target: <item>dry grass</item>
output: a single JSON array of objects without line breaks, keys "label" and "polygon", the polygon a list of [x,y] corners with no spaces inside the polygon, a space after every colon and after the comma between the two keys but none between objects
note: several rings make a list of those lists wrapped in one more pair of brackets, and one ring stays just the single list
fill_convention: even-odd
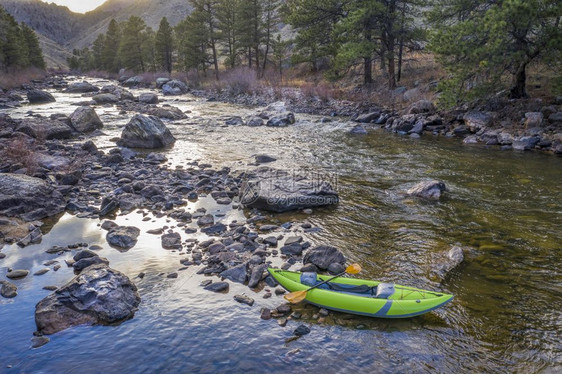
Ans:
[{"label": "dry grass", "polygon": [[0,88],[6,90],[23,87],[23,85],[28,84],[33,80],[39,80],[44,79],[47,75],[46,71],[35,68],[31,68],[23,70],[17,70],[0,73]]},{"label": "dry grass", "polygon": [[25,168],[27,175],[34,175],[39,167],[35,146],[32,140],[22,136],[10,140],[0,151],[1,158],[6,162],[13,167],[14,170]]}]

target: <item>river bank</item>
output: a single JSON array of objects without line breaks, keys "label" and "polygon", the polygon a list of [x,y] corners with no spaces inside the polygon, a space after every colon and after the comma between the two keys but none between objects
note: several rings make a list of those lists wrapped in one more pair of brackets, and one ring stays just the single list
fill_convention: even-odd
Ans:
[{"label": "river bank", "polygon": [[[557,324],[524,300],[513,306],[512,297],[534,290],[534,301],[556,306],[559,300],[539,277],[525,277],[539,268],[552,273],[558,233],[557,211],[558,159],[535,153],[524,154],[460,147],[455,140],[397,137],[371,127],[364,137],[352,134],[356,123],[335,116],[329,123],[320,116],[290,114],[289,108],[228,105],[187,94],[165,96],[153,89],[124,89],[109,81],[88,79],[88,86],[73,78],[51,82],[61,87],[47,89],[56,102],[5,109],[2,145],[21,138],[18,148],[32,149],[37,156],[2,164],[3,174],[26,175],[42,180],[36,188],[7,188],[13,195],[50,196],[34,205],[18,204],[25,212],[13,212],[18,219],[29,218],[23,228],[33,234],[28,243],[4,245],[0,268],[30,271],[26,277],[10,281],[17,286],[17,297],[0,300],[1,321],[0,332],[12,342],[5,355],[9,364],[22,371],[53,368],[52,354],[73,368],[100,345],[117,348],[108,360],[118,362],[117,355],[126,352],[137,367],[151,367],[149,362],[176,363],[194,369],[232,370],[264,367],[277,372],[306,365],[328,370],[336,361],[326,362],[326,351],[358,357],[372,351],[361,342],[344,348],[340,341],[384,342],[378,362],[387,362],[386,368],[419,370],[439,354],[438,369],[466,367],[491,369],[503,367],[506,348],[515,362],[511,368],[555,366],[558,362],[549,359]],[[411,321],[382,321],[323,311],[311,306],[283,307],[282,291],[268,283],[263,265],[301,269],[300,255],[327,245],[337,248],[347,259],[363,264],[365,278],[382,279],[456,294],[451,307]],[[51,336],[51,342],[37,350],[27,350],[35,325],[35,304],[49,294],[43,287],[60,287],[73,278],[76,262],[97,257],[135,282],[141,301],[133,318],[116,327],[74,327]],[[294,171],[319,170],[321,179],[331,182],[341,202],[334,206],[277,213],[241,207],[240,189],[248,172],[256,170],[263,161],[275,169]],[[159,116],[176,141],[162,149],[140,150],[118,145],[128,124],[138,114]],[[448,190],[436,201],[415,198],[406,194],[417,182],[432,179],[443,180]],[[542,337],[536,349],[545,354],[529,365],[530,350],[520,350],[535,334],[512,340],[513,326],[533,328]],[[92,107],[103,126],[79,134],[76,112],[81,103]],[[449,250],[456,245],[466,249],[464,263],[436,279]],[[416,345],[416,362],[388,360],[390,351],[406,351]],[[312,329],[310,334],[294,342],[284,343],[302,323]],[[352,366],[358,370],[374,369],[372,361],[357,360]],[[82,89],[101,88],[101,92],[78,93],[68,89],[77,82]],[[459,357],[453,352],[459,347],[474,353],[473,358]],[[213,348],[226,342],[234,348],[214,354]],[[43,129],[39,124],[70,123],[74,131],[57,125]],[[229,293],[214,293],[204,287],[225,287]],[[514,259],[527,258],[529,251],[534,254],[529,266]],[[37,221],[45,211],[57,213],[53,218]],[[83,257],[84,244],[98,256]],[[241,125],[250,117],[264,126]],[[109,371],[130,368],[125,361]],[[261,271],[257,287],[247,288]],[[130,341],[146,341],[142,349]],[[69,139],[46,139],[59,134]],[[267,319],[267,309],[278,319]],[[66,349],[79,343],[80,350]],[[16,324],[18,314],[26,317]]]}]

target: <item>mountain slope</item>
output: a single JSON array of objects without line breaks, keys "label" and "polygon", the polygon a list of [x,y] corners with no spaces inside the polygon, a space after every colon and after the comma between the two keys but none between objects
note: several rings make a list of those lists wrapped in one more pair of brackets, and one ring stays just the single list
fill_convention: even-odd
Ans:
[{"label": "mountain slope", "polygon": [[192,8],[188,0],[109,0],[93,11],[86,13],[86,28],[75,34],[70,43],[74,48],[82,48],[91,45],[98,35],[106,31],[111,19],[115,19],[119,22],[125,21],[131,16],[138,16],[142,18],[148,26],[156,30],[162,18],[167,16],[169,23],[174,26],[191,13]]}]

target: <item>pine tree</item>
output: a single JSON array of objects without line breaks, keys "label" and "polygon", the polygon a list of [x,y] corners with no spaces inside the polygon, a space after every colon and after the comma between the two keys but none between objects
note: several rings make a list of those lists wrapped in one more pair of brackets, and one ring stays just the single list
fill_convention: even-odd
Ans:
[{"label": "pine tree", "polygon": [[176,33],[178,40],[178,51],[179,69],[187,72],[192,69],[202,71],[206,74],[209,59],[208,50],[208,36],[203,17],[201,13],[194,11],[184,20],[179,23],[176,27]]},{"label": "pine tree", "polygon": [[24,23],[21,23],[22,34],[27,48],[27,52],[29,64],[34,67],[41,69],[45,69],[46,67],[41,47],[40,47],[38,38],[34,31],[28,26]]},{"label": "pine tree", "polygon": [[287,40],[282,40],[281,36],[279,33],[276,38],[273,42],[273,58],[278,70],[280,78],[284,77],[283,76],[283,66],[287,59],[289,47],[291,42]]},{"label": "pine tree", "polygon": [[278,28],[280,22],[280,18],[279,9],[281,4],[279,0],[263,0],[264,17],[263,28],[264,26],[263,38],[263,42],[265,45],[265,49],[263,58],[262,77],[265,73],[266,67],[267,66],[268,56],[274,40],[273,38],[273,34]]},{"label": "pine tree", "polygon": [[145,72],[146,68],[143,51],[143,33],[146,28],[145,22],[140,18],[136,16],[131,16],[124,24],[120,48],[120,55],[125,68],[133,70],[135,72]]},{"label": "pine tree", "polygon": [[156,58],[158,66],[163,69],[169,73],[171,73],[173,68],[174,37],[173,31],[166,17],[161,20],[159,28],[156,35],[155,45],[156,53]]},{"label": "pine tree", "polygon": [[218,38],[224,47],[223,55],[224,53],[226,56],[225,64],[231,68],[234,68],[238,62],[239,49],[237,24],[238,8],[241,0],[219,0],[217,7],[217,20]]},{"label": "pine tree", "polygon": [[95,69],[104,69],[103,62],[103,54],[106,41],[106,37],[105,34],[100,34],[96,39],[93,44],[92,47],[92,55],[94,63]]},{"label": "pine tree", "polygon": [[248,66],[252,68],[252,58],[254,58],[256,69],[259,69],[260,65],[260,46],[262,41],[264,29],[263,26],[263,13],[262,0],[244,0],[239,3],[237,14],[237,25],[236,29],[239,36],[239,44],[241,49],[247,52]]},{"label": "pine tree", "polygon": [[320,60],[325,59],[333,60],[337,52],[338,47],[335,38],[334,29],[338,22],[344,17],[344,0],[327,0],[320,2],[316,0],[292,0],[285,6],[286,21],[290,24],[297,30],[297,34],[294,40],[295,44],[295,52],[292,57],[293,64],[304,63],[310,63],[312,71],[318,71],[318,64]]},{"label": "pine tree", "polygon": [[145,62],[146,70],[148,71],[155,72],[157,69],[157,54],[155,46],[156,34],[152,28],[148,27],[142,32],[142,43],[143,59]]},{"label": "pine tree", "polygon": [[3,51],[4,67],[5,70],[12,68],[22,68],[27,66],[28,62],[28,57],[25,38],[24,40],[18,24],[12,16],[6,12],[4,12],[3,19],[4,19],[3,32],[5,36],[2,47]]},{"label": "pine tree", "polygon": [[109,24],[108,29],[105,35],[105,42],[103,46],[102,55],[102,68],[109,72],[117,72],[120,68],[119,50],[121,41],[121,30],[119,25],[113,18]]},{"label": "pine tree", "polygon": [[[449,74],[449,78],[441,83],[442,101],[445,105],[451,105],[496,91],[504,85],[505,78],[511,76],[509,87],[510,98],[526,98],[527,66],[539,61],[553,63],[555,69],[560,69],[562,58],[562,29],[560,23],[562,12],[562,2],[555,0],[532,0],[474,1],[469,5],[463,0],[437,0],[433,2],[434,9],[429,18],[435,28],[430,41],[430,49],[437,54],[438,60]],[[438,6],[441,10],[441,14],[437,14]]]}]

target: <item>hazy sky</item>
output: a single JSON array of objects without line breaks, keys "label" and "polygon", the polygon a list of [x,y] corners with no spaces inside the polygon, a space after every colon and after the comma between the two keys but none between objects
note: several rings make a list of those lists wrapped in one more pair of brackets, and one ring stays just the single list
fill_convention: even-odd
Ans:
[{"label": "hazy sky", "polygon": [[55,3],[61,5],[67,6],[71,11],[83,13],[94,9],[106,1],[107,0],[41,0],[48,3]]}]

